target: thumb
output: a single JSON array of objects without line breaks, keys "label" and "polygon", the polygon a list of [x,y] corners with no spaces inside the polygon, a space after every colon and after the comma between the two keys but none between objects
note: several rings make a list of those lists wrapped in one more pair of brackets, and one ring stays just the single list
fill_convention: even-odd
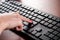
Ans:
[{"label": "thumb", "polygon": [[24,26],[21,20],[18,25],[18,27],[16,27],[17,32],[18,31],[23,30],[23,26]]}]

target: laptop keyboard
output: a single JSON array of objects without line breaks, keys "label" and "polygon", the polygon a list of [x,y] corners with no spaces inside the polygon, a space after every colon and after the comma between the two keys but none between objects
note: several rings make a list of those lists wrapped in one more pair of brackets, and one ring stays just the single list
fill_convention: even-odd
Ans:
[{"label": "laptop keyboard", "polygon": [[[27,35],[28,35],[35,40],[60,40],[60,18],[57,17],[53,15],[42,12],[39,10],[35,9],[31,7],[29,7],[25,5],[22,4],[22,3],[15,1],[10,1],[8,2],[2,2],[0,5],[0,13],[8,12],[13,11],[14,12],[19,11],[20,15],[25,16],[25,17],[30,19],[33,20],[33,23],[29,23],[24,21],[23,23],[24,25],[24,30],[22,31],[21,32]],[[19,32],[20,32],[20,31],[19,30]],[[18,33],[18,35],[19,35],[19,34]],[[31,40],[32,40],[32,39],[31,38]]]}]

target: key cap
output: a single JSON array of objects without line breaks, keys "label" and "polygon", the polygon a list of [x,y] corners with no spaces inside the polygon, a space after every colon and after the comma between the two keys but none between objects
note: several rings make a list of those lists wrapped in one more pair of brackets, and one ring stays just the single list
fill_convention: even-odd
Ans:
[{"label": "key cap", "polygon": [[53,38],[55,36],[52,34],[50,34],[49,37]]},{"label": "key cap", "polygon": [[39,36],[43,35],[40,33],[36,33],[35,36],[39,37]]},{"label": "key cap", "polygon": [[53,39],[57,40],[58,38],[56,35]]},{"label": "key cap", "polygon": [[30,33],[35,34],[38,32],[34,30]]}]

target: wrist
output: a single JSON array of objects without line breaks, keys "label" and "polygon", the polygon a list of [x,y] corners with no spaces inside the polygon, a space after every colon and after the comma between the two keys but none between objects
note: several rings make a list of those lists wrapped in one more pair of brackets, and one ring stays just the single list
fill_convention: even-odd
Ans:
[{"label": "wrist", "polygon": [[0,24],[0,35],[4,30],[4,29]]},{"label": "wrist", "polygon": [[0,29],[0,36],[1,34],[1,33],[4,31]]},{"label": "wrist", "polygon": [[6,29],[7,25],[4,23],[5,24],[1,23],[0,26],[0,34]]}]

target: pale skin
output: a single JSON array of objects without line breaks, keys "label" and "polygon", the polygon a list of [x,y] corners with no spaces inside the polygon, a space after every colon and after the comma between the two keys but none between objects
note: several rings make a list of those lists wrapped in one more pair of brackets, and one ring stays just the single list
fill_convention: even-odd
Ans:
[{"label": "pale skin", "polygon": [[23,30],[23,26],[24,26],[22,22],[25,21],[30,22],[28,23],[32,23],[32,20],[28,19],[29,18],[23,17],[23,16],[18,13],[20,12],[11,12],[13,13],[8,13],[0,14],[0,35],[4,30],[9,29],[16,28],[17,31],[19,31]]}]

